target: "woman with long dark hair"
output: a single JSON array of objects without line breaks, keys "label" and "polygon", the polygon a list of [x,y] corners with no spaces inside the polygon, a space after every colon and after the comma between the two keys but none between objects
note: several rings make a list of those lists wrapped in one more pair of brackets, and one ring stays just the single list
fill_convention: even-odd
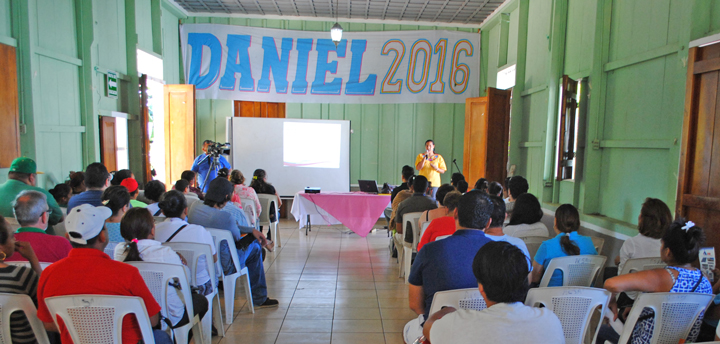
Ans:
[{"label": "woman with long dark hair", "polygon": [[[182,265],[187,265],[183,257],[167,246],[162,246],[160,242],[155,240],[155,228],[153,216],[146,208],[132,208],[126,213],[121,222],[121,233],[126,242],[115,247],[114,256],[115,260],[127,262],[132,261],[141,261]],[[167,294],[167,316],[175,328],[189,323],[189,319],[186,314],[184,304],[177,292],[169,290]],[[192,293],[193,311],[202,318],[207,311],[208,301],[203,295]]]},{"label": "woman with long dark hair", "polygon": [[[572,205],[568,204],[563,204],[556,210],[554,224],[554,230],[557,235],[553,238],[546,241],[541,244],[534,258],[533,264],[532,279],[533,282],[540,282],[545,271],[553,258],[577,255],[596,255],[597,253],[590,237],[580,235],[577,232],[580,226],[580,219],[578,210]],[[562,273],[555,270],[547,287],[562,286]]]},{"label": "woman with long dark hair", "polygon": [[549,237],[549,232],[547,226],[541,222],[543,216],[543,212],[539,201],[533,194],[525,193],[518,197],[514,204],[514,210],[511,215],[508,225],[503,230],[504,234],[515,237],[538,236]]}]

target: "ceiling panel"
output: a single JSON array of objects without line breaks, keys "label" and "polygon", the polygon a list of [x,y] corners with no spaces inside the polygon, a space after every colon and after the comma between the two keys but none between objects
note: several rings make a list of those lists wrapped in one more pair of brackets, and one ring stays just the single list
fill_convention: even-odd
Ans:
[{"label": "ceiling panel", "polygon": [[344,19],[364,19],[385,20],[447,24],[464,24],[477,25],[481,23],[506,0],[337,0],[337,6],[335,1],[329,0],[174,0],[178,4],[191,14],[218,15],[246,14],[255,15],[277,15],[290,17],[317,17],[332,20],[338,15],[340,22]]}]

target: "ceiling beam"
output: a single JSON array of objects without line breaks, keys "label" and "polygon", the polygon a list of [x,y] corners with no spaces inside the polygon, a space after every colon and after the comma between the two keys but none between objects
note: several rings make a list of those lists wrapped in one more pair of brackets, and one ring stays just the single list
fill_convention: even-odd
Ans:
[{"label": "ceiling beam", "polygon": [[[469,0],[465,0],[465,1],[461,6],[455,13],[451,18],[452,19],[448,20],[452,22],[457,16],[466,6],[468,4]],[[483,6],[479,7],[482,8],[482,7]]]},{"label": "ceiling beam", "polygon": [[276,9],[278,15],[282,15],[282,13],[277,3],[277,0],[272,0],[272,2],[274,6]]},{"label": "ceiling beam", "polygon": [[231,13],[231,12],[225,5],[221,0],[215,0],[218,4],[219,5],[223,8],[226,13]]},{"label": "ceiling beam", "polygon": [[407,0],[404,6],[399,15],[398,20],[402,20],[404,16],[404,14],[409,4],[410,0]]},{"label": "ceiling beam", "polygon": [[248,13],[244,6],[242,4],[240,0],[235,0],[235,1],[239,7],[240,7],[243,12],[247,14]]},{"label": "ceiling beam", "polygon": [[367,0],[366,2],[365,19],[368,19],[369,13],[370,0]]},{"label": "ceiling beam", "polygon": [[431,0],[426,0],[426,1],[420,11],[415,20],[417,20],[416,21],[420,19],[430,1]]},{"label": "ceiling beam", "polygon": [[387,12],[387,8],[388,10],[390,0],[387,0],[385,6],[384,11],[383,11],[381,19],[384,20],[386,19]]},{"label": "ceiling beam", "polygon": [[257,7],[260,12],[260,13],[264,15],[265,13],[260,4],[259,1],[255,0],[256,7]]},{"label": "ceiling beam", "polygon": [[490,0],[484,0],[481,6],[475,11],[466,19],[464,23],[466,24],[470,22],[485,6],[489,1]]},{"label": "ceiling beam", "polygon": [[438,11],[434,18],[432,20],[433,22],[437,20],[437,19],[442,13],[449,2],[451,0],[446,0],[444,4],[442,6]]}]

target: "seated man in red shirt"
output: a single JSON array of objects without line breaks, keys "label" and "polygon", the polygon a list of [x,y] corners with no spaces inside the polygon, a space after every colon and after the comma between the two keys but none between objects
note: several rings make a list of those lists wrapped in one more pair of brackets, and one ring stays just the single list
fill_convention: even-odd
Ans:
[{"label": "seated man in red shirt", "polygon": [[[45,232],[49,223],[49,207],[47,201],[47,196],[42,192],[31,190],[26,190],[19,193],[12,203],[13,210],[16,218],[21,227],[17,231],[15,235],[16,241],[21,241],[28,242],[35,252],[37,257],[40,262],[55,262],[68,256],[72,247],[67,239],[63,237],[48,234]],[[7,261],[28,261],[16,251]]]},{"label": "seated man in red shirt", "polygon": [[[42,272],[38,285],[37,295],[38,305],[38,318],[44,323],[46,330],[60,332],[63,343],[73,343],[61,320],[59,329],[55,324],[45,302],[45,298],[57,296],[85,294],[136,296],[143,298],[152,326],[158,325],[161,309],[146,285],[137,268],[121,262],[113,260],[103,252],[108,243],[108,233],[104,226],[105,220],[111,216],[113,211],[103,206],[96,207],[88,204],[82,204],[72,209],[66,218],[66,229],[73,248],[67,257],[49,266]],[[131,314],[122,319],[122,344],[137,344],[142,338],[138,323]],[[172,343],[167,333],[160,330],[153,330],[156,343]]]},{"label": "seated man in red shirt", "polygon": [[424,245],[435,240],[439,237],[452,235],[456,230],[454,214],[455,210],[457,207],[459,200],[462,195],[460,192],[454,191],[456,192],[449,192],[445,197],[442,204],[447,208],[446,210],[448,215],[432,220],[423,233],[421,239],[418,244],[417,250],[419,252]]}]

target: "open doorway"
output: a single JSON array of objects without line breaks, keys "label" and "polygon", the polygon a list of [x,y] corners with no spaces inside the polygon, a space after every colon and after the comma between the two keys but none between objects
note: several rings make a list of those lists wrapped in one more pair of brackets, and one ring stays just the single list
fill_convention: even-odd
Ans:
[{"label": "open doorway", "polygon": [[148,156],[147,161],[149,165],[147,169],[151,172],[147,180],[159,180],[167,184],[165,178],[165,138],[164,107],[163,88],[165,84],[163,77],[163,59],[154,55],[137,49],[138,72],[147,76],[142,78],[140,88],[143,93],[141,97],[147,123],[146,134],[147,144],[146,149]]}]

